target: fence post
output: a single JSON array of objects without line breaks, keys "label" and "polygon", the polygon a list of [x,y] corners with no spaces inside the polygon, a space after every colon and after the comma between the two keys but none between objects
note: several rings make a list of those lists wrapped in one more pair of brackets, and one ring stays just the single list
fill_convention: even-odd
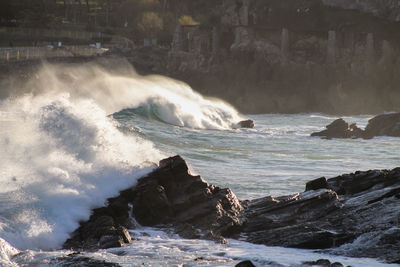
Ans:
[{"label": "fence post", "polygon": [[17,54],[16,59],[18,62],[20,59],[20,52],[21,51],[17,50]]},{"label": "fence post", "polygon": [[8,51],[6,54],[6,60],[8,63],[10,59],[10,55]]},{"label": "fence post", "polygon": [[29,48],[27,48],[26,51],[26,58],[28,61],[29,57]]}]

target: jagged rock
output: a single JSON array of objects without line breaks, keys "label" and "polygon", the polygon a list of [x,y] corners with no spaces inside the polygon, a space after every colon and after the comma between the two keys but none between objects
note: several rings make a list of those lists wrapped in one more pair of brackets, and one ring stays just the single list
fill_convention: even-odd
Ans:
[{"label": "jagged rock", "polygon": [[304,261],[303,266],[310,266],[327,267],[341,267],[345,266],[341,263],[337,262],[332,263],[327,259],[318,259],[320,260],[305,262]]},{"label": "jagged rock", "polygon": [[327,179],[324,177],[323,177],[307,182],[306,185],[306,191],[313,190],[321,189],[329,187],[328,186]]},{"label": "jagged rock", "polygon": [[341,118],[334,121],[330,124],[326,126],[327,129],[320,132],[316,132],[311,134],[311,136],[322,136],[328,138],[347,138],[351,137],[350,132],[349,125]]},{"label": "jagged rock", "polygon": [[158,168],[148,175],[138,180],[137,185],[121,192],[119,196],[108,200],[108,206],[101,208],[95,209],[89,221],[81,223],[81,225],[64,244],[64,248],[81,249],[93,249],[115,247],[119,247],[131,241],[130,235],[126,229],[134,226],[130,221],[130,206],[134,206],[133,215],[141,225],[148,226],[167,224],[171,225],[175,232],[184,237],[210,239],[220,242],[226,242],[224,238],[236,233],[242,224],[242,219],[239,215],[242,210],[242,206],[230,189],[223,189],[210,185],[199,176],[194,176],[190,174],[185,161],[179,156],[161,160]]},{"label": "jagged rock", "polygon": [[270,245],[311,249],[332,247],[337,242],[345,243],[347,237],[340,233],[335,233],[325,228],[326,224],[322,222],[313,223],[314,218],[321,218],[340,208],[340,203],[337,195],[334,191],[327,189],[322,189],[314,191],[309,191],[304,193],[275,198],[271,197],[263,198],[249,201],[244,204],[245,211],[244,216],[246,220],[242,233],[248,242]]},{"label": "jagged rock", "polygon": [[389,136],[400,137],[400,113],[394,113],[390,114],[385,114],[379,115],[373,118],[368,121],[368,124],[365,129],[365,135],[367,138],[371,138],[375,136]]},{"label": "jagged rock", "polygon": [[[172,224],[176,231],[180,234],[186,237],[201,237],[221,240],[221,237],[227,237],[231,235],[241,226],[242,222],[239,215],[242,209],[239,201],[230,189],[221,189],[207,183],[199,176],[193,176],[188,172],[188,168],[185,162],[180,156],[177,156],[160,161],[160,167],[147,176],[139,180],[137,185],[133,190],[134,197],[132,202],[134,209],[133,213],[136,219],[140,224],[145,225]],[[187,231],[188,228],[193,229],[197,231]]]},{"label": "jagged rock", "polygon": [[316,132],[311,134],[311,136],[319,136],[327,138],[362,138],[369,139],[378,136],[385,136],[400,137],[400,113],[394,113],[390,114],[385,114],[379,115],[369,120],[365,130],[358,128],[355,123],[351,124],[350,126],[342,119],[338,119],[333,122],[326,127],[327,129],[320,132]]},{"label": "jagged rock", "polygon": [[45,265],[54,266],[75,267],[120,267],[120,265],[116,263],[108,262],[104,260],[99,260],[81,255],[80,254],[79,252],[75,252],[65,256],[60,257],[53,259]]},{"label": "jagged rock", "polygon": [[239,262],[239,263],[234,266],[236,267],[255,267],[255,265],[249,260],[244,260],[246,261]]},{"label": "jagged rock", "polygon": [[239,201],[230,189],[223,189],[210,185],[199,176],[191,175],[185,162],[179,155],[160,161],[159,167],[145,177],[139,179],[137,185],[120,192],[119,196],[108,200],[108,206],[94,210],[90,220],[82,223],[69,240],[64,244],[64,248],[83,249],[94,249],[121,246],[131,240],[125,227],[132,227],[128,222],[132,214],[140,224],[147,226],[167,226],[182,237],[208,239],[226,243],[225,237],[238,238],[253,243],[278,246],[314,249],[328,249],[339,254],[358,257],[373,257],[389,262],[400,263],[400,229],[399,225],[400,213],[400,168],[389,170],[373,170],[342,175],[329,179],[322,177],[307,183],[305,192],[287,196],[275,197],[270,196],[252,200]]},{"label": "jagged rock", "polygon": [[[342,175],[327,180],[323,177],[310,182],[306,185],[308,192],[279,198],[269,197],[244,202],[244,216],[246,220],[241,234],[237,236],[250,242],[271,245],[302,248],[330,248],[338,253],[358,257],[373,257],[396,263],[400,261],[400,230],[399,226],[400,186],[400,167],[392,170],[373,170]],[[340,246],[344,246],[344,250],[334,250]]]},{"label": "jagged rock", "polygon": [[254,121],[249,119],[250,120],[244,120],[239,122],[238,124],[239,128],[254,128]]}]

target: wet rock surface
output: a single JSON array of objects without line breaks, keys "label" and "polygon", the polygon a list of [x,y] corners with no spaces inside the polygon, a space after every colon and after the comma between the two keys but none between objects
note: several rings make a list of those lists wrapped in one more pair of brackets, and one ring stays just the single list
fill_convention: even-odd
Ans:
[{"label": "wet rock surface", "polygon": [[239,122],[238,124],[239,128],[254,128],[254,121],[250,119],[246,120],[244,120]]},{"label": "wet rock surface", "polygon": [[390,262],[400,263],[400,230],[399,226],[400,206],[400,168],[389,170],[373,170],[343,175],[329,179],[323,177],[307,183],[307,191],[302,193],[284,197],[269,197],[243,202],[245,223],[239,237],[253,243],[299,248],[320,249],[328,249],[332,252],[349,256],[378,258]]},{"label": "wet rock surface", "polygon": [[72,253],[68,255],[61,257],[56,258],[52,260],[49,262],[49,266],[53,266],[74,267],[120,267],[121,265],[103,260],[99,260],[87,257],[82,255],[81,256],[79,252],[77,253]]},{"label": "wet rock surface", "polygon": [[178,234],[186,238],[198,238],[209,239],[221,242],[226,242],[224,238],[237,232],[244,221],[240,215],[242,207],[239,201],[230,189],[223,189],[209,184],[200,177],[191,175],[185,161],[179,156],[161,160],[158,168],[148,175],[138,180],[137,185],[121,192],[118,197],[109,199],[106,207],[95,209],[88,222],[82,222],[80,227],[72,234],[70,239],[65,242],[64,248],[81,249],[90,249],[118,247],[130,242],[130,236],[126,229],[135,227],[132,223],[132,216],[143,226],[169,225]]},{"label": "wet rock surface", "polygon": [[66,248],[91,250],[101,248],[118,247],[131,241],[126,228],[133,228],[132,215],[142,226],[156,226],[165,227],[185,238],[211,239],[220,242],[226,242],[225,237],[235,238],[258,244],[310,249],[325,249],[329,252],[336,254],[359,257],[373,257],[389,262],[400,263],[400,168],[389,170],[373,170],[342,175],[329,179],[322,177],[307,183],[305,192],[287,196],[275,197],[269,196],[259,199],[239,201],[230,189],[222,189],[209,184],[200,177],[191,175],[185,162],[179,155],[161,161],[159,167],[145,177],[139,179],[137,185],[121,192],[119,196],[109,199],[106,207],[95,209],[89,221],[83,222],[64,246]]},{"label": "wet rock surface", "polygon": [[391,114],[385,114],[379,115],[369,120],[365,130],[358,128],[355,123],[351,124],[350,125],[341,118],[334,121],[331,124],[327,125],[325,130],[318,132],[312,133],[311,136],[318,136],[323,137],[328,139],[335,138],[360,138],[369,139],[378,136],[383,136],[400,137],[400,113],[393,113]]}]

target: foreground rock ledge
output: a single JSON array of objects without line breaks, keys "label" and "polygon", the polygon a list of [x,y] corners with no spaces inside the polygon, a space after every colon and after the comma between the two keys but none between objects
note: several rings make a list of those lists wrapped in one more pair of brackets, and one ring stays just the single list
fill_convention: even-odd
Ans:
[{"label": "foreground rock ledge", "polygon": [[331,252],[349,256],[378,258],[387,262],[400,263],[400,168],[389,170],[374,170],[343,175],[329,179],[323,177],[307,183],[305,192],[288,196],[276,197],[268,196],[260,199],[239,201],[230,189],[223,189],[209,184],[200,177],[191,175],[185,162],[179,155],[161,161],[159,167],[147,176],[139,179],[137,185],[121,192],[119,196],[108,200],[108,206],[93,210],[93,214],[87,222],[82,222],[80,226],[64,244],[64,248],[71,248],[75,250],[87,250],[120,246],[131,241],[127,228],[133,228],[131,215],[143,226],[167,226],[182,237],[208,239],[224,243],[226,237],[235,238],[258,244],[311,249],[327,249]]},{"label": "foreground rock ledge", "polygon": [[389,114],[382,114],[375,117],[369,120],[368,124],[364,130],[360,129],[355,123],[351,124],[350,125],[341,118],[334,121],[330,124],[326,126],[326,130],[321,131],[312,133],[311,136],[318,136],[323,137],[328,139],[335,138],[359,138],[370,139],[379,136],[383,136],[400,137],[400,113],[393,113]]}]

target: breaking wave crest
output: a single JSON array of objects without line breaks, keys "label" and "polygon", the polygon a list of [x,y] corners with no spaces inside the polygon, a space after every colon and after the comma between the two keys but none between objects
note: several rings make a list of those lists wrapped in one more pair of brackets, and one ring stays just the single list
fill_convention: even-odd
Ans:
[{"label": "breaking wave crest", "polygon": [[35,93],[43,91],[50,93],[68,92],[73,99],[80,98],[86,98],[91,99],[105,111],[110,114],[129,108],[144,108],[151,112],[158,119],[166,123],[178,126],[200,129],[230,129],[243,119],[234,108],[220,100],[206,98],[192,90],[187,84],[165,77],[156,75],[146,76],[139,75],[127,66],[123,74],[116,74],[99,67],[91,65],[86,65],[82,67],[60,67],[47,65],[38,73],[37,77],[29,86],[35,89]]}]

